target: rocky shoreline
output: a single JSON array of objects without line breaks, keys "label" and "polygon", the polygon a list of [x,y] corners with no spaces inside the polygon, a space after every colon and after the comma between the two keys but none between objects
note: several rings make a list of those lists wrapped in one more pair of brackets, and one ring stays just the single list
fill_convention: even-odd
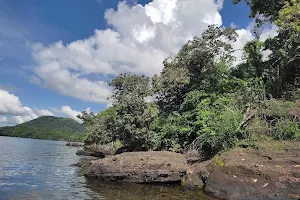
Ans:
[{"label": "rocky shoreline", "polygon": [[83,143],[77,142],[70,142],[66,143],[66,146],[75,147],[82,147],[85,145]]},{"label": "rocky shoreline", "polygon": [[104,181],[116,181],[136,183],[181,183],[182,186],[191,189],[201,189],[207,194],[212,197],[220,199],[268,199],[272,200],[293,199],[300,199],[300,142],[277,142],[270,148],[261,148],[256,150],[251,148],[235,148],[215,156],[213,159],[202,162],[200,158],[194,158],[192,162],[187,162],[191,159],[181,154],[165,151],[127,152],[116,155],[106,155],[103,159],[92,160],[90,165],[85,169],[85,177],[97,179]]}]

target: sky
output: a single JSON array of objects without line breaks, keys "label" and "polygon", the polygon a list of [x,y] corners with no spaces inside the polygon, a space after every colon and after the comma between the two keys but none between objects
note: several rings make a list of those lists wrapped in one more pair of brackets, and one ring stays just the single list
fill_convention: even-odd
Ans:
[{"label": "sky", "polygon": [[[150,77],[161,72],[163,60],[168,57],[177,53],[181,46],[190,39],[201,34],[211,23],[226,27],[235,27],[239,36],[238,40],[231,45],[235,48],[236,64],[241,62],[242,54],[240,50],[244,44],[252,39],[253,20],[248,17],[250,13],[249,8],[243,3],[235,5],[229,0],[131,0],[124,1],[110,0],[28,0],[0,0],[0,126],[9,126],[22,123],[44,115],[48,115],[72,118],[80,122],[76,117],[82,110],[97,113],[112,104],[106,99],[113,91],[107,84],[111,79],[121,73],[128,72],[145,75]],[[272,26],[263,31],[263,38],[274,36],[277,32]]]}]

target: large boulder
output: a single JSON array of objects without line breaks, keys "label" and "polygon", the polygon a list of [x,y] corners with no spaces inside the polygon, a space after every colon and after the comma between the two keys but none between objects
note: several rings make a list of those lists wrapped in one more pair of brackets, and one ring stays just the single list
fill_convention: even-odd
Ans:
[{"label": "large boulder", "polygon": [[242,200],[255,199],[281,200],[282,199],[300,199],[300,145],[299,148],[291,148],[278,151],[261,151],[250,149],[243,149],[239,148],[233,149],[209,161],[190,166],[184,179],[184,184],[188,186],[196,186],[203,187],[204,192],[214,197],[222,199]]},{"label": "large boulder", "polygon": [[92,162],[92,163],[85,172],[85,176],[90,177],[97,178],[101,180],[112,181],[120,181],[138,183],[149,183],[180,182],[185,174],[187,168],[187,164],[186,160],[183,155],[171,152],[162,151],[158,152],[152,151],[154,152],[128,152],[116,155]]}]

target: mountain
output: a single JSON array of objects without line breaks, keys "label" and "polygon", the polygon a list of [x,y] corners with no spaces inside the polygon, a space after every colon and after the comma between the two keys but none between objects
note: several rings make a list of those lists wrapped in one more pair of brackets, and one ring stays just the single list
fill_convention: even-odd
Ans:
[{"label": "mountain", "polygon": [[72,119],[58,117],[48,116],[43,116],[16,126],[8,127],[0,127],[0,136],[20,137],[37,139],[54,140],[77,141],[82,141],[84,136],[83,132],[84,130],[83,125],[79,123]]}]

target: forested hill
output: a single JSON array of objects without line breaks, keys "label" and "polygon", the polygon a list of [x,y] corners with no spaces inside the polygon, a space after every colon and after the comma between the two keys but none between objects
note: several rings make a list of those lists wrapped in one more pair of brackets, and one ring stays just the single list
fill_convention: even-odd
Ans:
[{"label": "forested hill", "polygon": [[72,119],[55,117],[51,116],[43,116],[36,119],[29,121],[28,122],[11,127],[4,127],[0,128],[0,136],[6,136],[17,137],[30,138],[39,139],[54,140],[77,141],[81,141],[83,138],[83,125],[79,123]]}]

